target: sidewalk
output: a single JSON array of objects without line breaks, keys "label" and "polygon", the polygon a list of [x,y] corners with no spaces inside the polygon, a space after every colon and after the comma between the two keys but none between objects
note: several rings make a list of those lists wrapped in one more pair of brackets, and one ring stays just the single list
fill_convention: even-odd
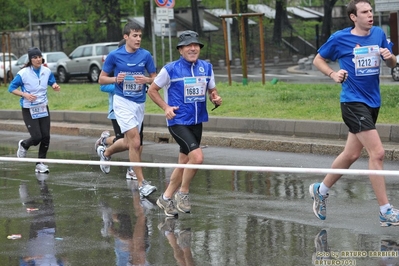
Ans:
[{"label": "sidewalk", "polygon": [[[295,120],[260,119],[211,117],[209,122],[204,124],[204,129],[202,141],[202,145],[227,147],[245,149],[299,153],[306,153],[337,156],[342,150],[345,144],[347,129],[343,123],[338,122]],[[64,135],[93,137],[93,141],[100,136],[102,131],[106,130],[113,131],[111,123],[106,117],[106,113],[96,112],[74,112],[52,111],[51,116],[52,123],[51,128],[51,133]],[[144,140],[157,143],[175,143],[167,129],[164,116],[146,114],[144,122]],[[399,125],[379,124],[378,129],[386,151],[386,160],[399,161],[399,156],[398,146],[399,142]],[[22,132],[27,132],[20,110],[0,110],[0,130]],[[362,156],[367,157],[366,151]]]}]

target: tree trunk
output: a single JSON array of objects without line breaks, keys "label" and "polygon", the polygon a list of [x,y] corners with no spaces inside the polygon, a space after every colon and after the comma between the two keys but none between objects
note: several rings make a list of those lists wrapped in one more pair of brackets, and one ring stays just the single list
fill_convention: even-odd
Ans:
[{"label": "tree trunk", "polygon": [[197,32],[200,35],[202,35],[202,31],[203,32],[201,27],[199,15],[198,10],[198,5],[197,0],[191,0],[192,19],[193,30]]},{"label": "tree trunk", "polygon": [[144,38],[151,39],[152,37],[152,27],[150,1],[145,1],[144,4],[144,19],[145,23],[144,27],[143,36]]},{"label": "tree trunk", "polygon": [[333,8],[337,1],[338,0],[324,0],[324,14],[322,26],[320,39],[321,45],[325,43],[327,41],[331,34],[332,18],[332,12]]}]

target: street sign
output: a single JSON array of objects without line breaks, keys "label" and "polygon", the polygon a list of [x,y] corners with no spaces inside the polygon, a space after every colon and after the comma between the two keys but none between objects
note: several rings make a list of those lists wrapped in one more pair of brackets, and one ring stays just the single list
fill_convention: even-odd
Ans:
[{"label": "street sign", "polygon": [[172,8],[158,7],[156,9],[156,19],[157,23],[162,24],[168,24],[170,19],[174,19],[174,11]]},{"label": "street sign", "polygon": [[166,5],[164,6],[168,8],[173,8],[175,4],[175,0],[168,0]]},{"label": "street sign", "polygon": [[169,22],[169,13],[168,8],[161,7],[157,7],[156,10],[156,20],[158,24],[168,24]]},{"label": "street sign", "polygon": [[155,0],[155,4],[156,3],[158,7],[163,7],[167,5],[169,1],[170,0]]},{"label": "street sign", "polygon": [[399,9],[399,1],[397,0],[375,0],[375,12],[393,11],[398,11]]}]

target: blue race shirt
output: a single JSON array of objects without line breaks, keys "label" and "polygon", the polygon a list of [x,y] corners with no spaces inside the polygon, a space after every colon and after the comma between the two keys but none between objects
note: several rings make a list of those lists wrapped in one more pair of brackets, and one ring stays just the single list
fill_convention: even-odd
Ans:
[{"label": "blue race shirt", "polygon": [[[148,74],[156,73],[156,69],[150,52],[142,48],[140,48],[133,53],[127,52],[124,45],[109,53],[104,63],[103,67],[103,71],[107,73],[114,72],[115,77],[119,73],[126,73],[126,75],[145,75],[147,70]],[[137,103],[144,103],[146,99],[146,89],[147,85],[145,84],[141,87],[141,91],[132,95],[128,96],[124,95],[123,90],[125,82],[115,83],[115,94]]]},{"label": "blue race shirt", "polygon": [[[339,31],[330,36],[330,37],[325,44],[321,46],[318,52],[323,58],[334,61],[338,60],[340,68],[348,71],[348,79],[342,84],[342,88],[340,96],[340,102],[361,102],[373,108],[381,107],[381,100],[379,82],[379,73],[363,76],[356,76],[354,54],[354,48],[377,45],[381,48],[388,48],[392,53],[392,43],[388,43],[385,33],[380,27],[372,27],[368,36],[359,36],[351,34],[352,26]],[[380,64],[383,62],[380,59]]]}]

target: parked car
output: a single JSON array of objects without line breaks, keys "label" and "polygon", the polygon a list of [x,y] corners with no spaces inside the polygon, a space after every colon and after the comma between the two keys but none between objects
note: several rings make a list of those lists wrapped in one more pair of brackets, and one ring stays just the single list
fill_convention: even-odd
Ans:
[{"label": "parked car", "polygon": [[395,67],[393,68],[392,68],[391,72],[393,80],[398,81],[399,81],[399,55],[396,55],[397,63]]},{"label": "parked car", "polygon": [[[3,80],[4,80],[4,75],[8,72],[3,70],[7,69],[7,66],[9,66],[10,59],[11,57],[11,65],[14,65],[18,59],[13,53],[4,53],[0,52],[0,79]],[[5,59],[5,65],[4,63],[3,59],[4,61]]]},{"label": "parked car", "polygon": [[106,43],[102,43],[88,44],[77,47],[69,56],[69,58],[64,60],[64,59],[58,61],[57,66],[58,78],[61,83],[67,83],[71,77],[86,77],[92,82],[98,82],[99,76],[104,62],[107,55],[118,47],[118,42],[108,42]]},{"label": "parked car", "polygon": [[[61,59],[66,59],[69,57],[63,52],[57,51],[55,52],[43,52],[42,54],[44,61],[46,62],[42,65],[48,67],[52,72],[57,79],[58,72],[57,74],[57,62]],[[11,81],[15,76],[21,68],[23,68],[28,61],[28,54],[24,54],[18,59],[14,65],[12,65],[11,70],[7,68],[7,76],[9,81]]]}]

